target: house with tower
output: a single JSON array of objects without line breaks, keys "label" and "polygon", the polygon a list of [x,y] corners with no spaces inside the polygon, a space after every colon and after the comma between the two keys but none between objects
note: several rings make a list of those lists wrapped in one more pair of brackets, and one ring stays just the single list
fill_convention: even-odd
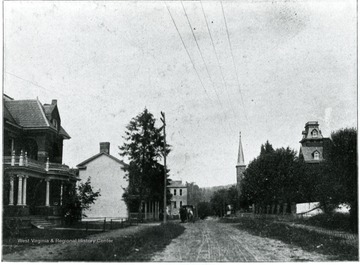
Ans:
[{"label": "house with tower", "polygon": [[306,163],[313,164],[317,164],[325,160],[328,153],[329,146],[330,142],[330,138],[323,137],[321,130],[319,129],[319,125],[317,121],[310,121],[305,124],[305,129],[302,133],[302,138],[300,142],[301,144],[299,154],[299,158],[304,160]]},{"label": "house with tower", "polygon": [[42,104],[38,99],[22,100],[15,100],[7,95],[3,95],[3,217],[35,216],[34,215],[47,217],[52,216],[61,216],[63,203],[74,191],[75,186],[77,179],[72,169],[62,163],[63,147],[63,141],[71,138],[62,126],[57,100],[52,100],[51,104]]}]

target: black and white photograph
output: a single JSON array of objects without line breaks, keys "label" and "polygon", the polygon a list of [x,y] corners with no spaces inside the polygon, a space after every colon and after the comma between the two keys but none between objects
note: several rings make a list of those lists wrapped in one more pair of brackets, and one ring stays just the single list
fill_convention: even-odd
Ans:
[{"label": "black and white photograph", "polygon": [[358,4],[357,0],[190,0],[49,1],[27,1],[3,0],[2,5],[2,224],[1,262],[238,262],[359,262],[358,213]]}]

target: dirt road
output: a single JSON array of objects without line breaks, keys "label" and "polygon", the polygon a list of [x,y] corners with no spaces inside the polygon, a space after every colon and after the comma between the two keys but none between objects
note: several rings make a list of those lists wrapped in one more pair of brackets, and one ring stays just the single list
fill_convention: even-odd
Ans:
[{"label": "dirt road", "polygon": [[243,262],[270,261],[288,262],[295,261],[323,261],[328,260],[328,257],[317,253],[311,253],[301,250],[300,248],[285,244],[280,241],[256,236],[250,234],[232,227],[232,224],[226,223],[220,223],[213,219],[203,221],[199,221],[195,223],[185,223],[186,231],[180,236],[172,241],[162,253],[156,253],[151,260],[155,262],[162,261],[176,261],[194,262],[217,261]]},{"label": "dirt road", "polygon": [[[174,261],[196,262],[220,261],[241,262],[270,261],[288,262],[295,261],[325,261],[330,259],[330,257],[314,253],[304,251],[298,247],[289,245],[276,240],[252,235],[236,228],[230,223],[221,223],[214,219],[210,219],[205,221],[198,221],[195,223],[188,223],[184,224],[186,229],[183,234],[176,238],[160,252],[156,252],[148,257],[154,262],[163,261],[169,262]],[[87,254],[97,248],[99,243],[90,243],[68,242],[64,244],[52,244],[30,248],[19,252],[7,254],[2,257],[4,261],[58,261],[81,260],[91,260]],[[140,232],[150,226],[159,224],[144,224],[137,226],[118,230],[114,230],[99,234],[88,236],[87,240],[109,240],[134,234]],[[136,260],[140,252],[133,257],[135,262]],[[104,242],[110,246],[112,244]]]}]

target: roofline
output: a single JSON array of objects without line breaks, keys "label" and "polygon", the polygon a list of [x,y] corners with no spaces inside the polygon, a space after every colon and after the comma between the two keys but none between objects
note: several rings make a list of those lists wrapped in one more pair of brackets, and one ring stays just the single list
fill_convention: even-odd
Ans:
[{"label": "roofline", "polygon": [[15,99],[11,97],[5,93],[3,93],[3,96],[11,100],[13,100]]},{"label": "roofline", "polygon": [[65,139],[71,139],[71,137],[69,136],[67,136],[58,132],[55,128],[48,126],[50,127],[20,127],[24,130],[50,130],[59,134],[60,135],[64,136]]},{"label": "roofline", "polygon": [[24,128],[19,125],[11,122],[7,120],[4,122],[6,123],[17,128],[22,129]]},{"label": "roofline", "polygon": [[304,138],[299,141],[299,143],[302,143],[309,140],[323,140],[330,139],[330,137],[320,137],[318,138]]},{"label": "roofline", "polygon": [[89,158],[75,166],[80,169],[86,169],[86,166],[84,166],[93,160],[101,156],[101,155],[105,155],[106,156],[123,165],[124,166],[128,166],[127,164],[111,155],[104,152],[101,152]]},{"label": "roofline", "polygon": [[305,126],[308,125],[312,124],[313,125],[319,124],[318,121],[310,121],[306,122]]},{"label": "roofline", "polygon": [[44,119],[45,119],[46,123],[49,127],[51,127],[45,113],[42,105],[38,99],[37,97],[37,100],[36,100],[38,104],[39,107]]}]

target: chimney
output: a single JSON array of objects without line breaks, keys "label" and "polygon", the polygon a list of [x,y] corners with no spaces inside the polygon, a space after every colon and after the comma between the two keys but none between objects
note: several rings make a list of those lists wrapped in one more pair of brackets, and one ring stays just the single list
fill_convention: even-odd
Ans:
[{"label": "chimney", "polygon": [[57,104],[57,100],[55,99],[53,99],[51,105],[56,105]]},{"label": "chimney", "polygon": [[100,145],[100,153],[104,153],[109,154],[110,152],[110,143],[108,142],[101,142]]}]

